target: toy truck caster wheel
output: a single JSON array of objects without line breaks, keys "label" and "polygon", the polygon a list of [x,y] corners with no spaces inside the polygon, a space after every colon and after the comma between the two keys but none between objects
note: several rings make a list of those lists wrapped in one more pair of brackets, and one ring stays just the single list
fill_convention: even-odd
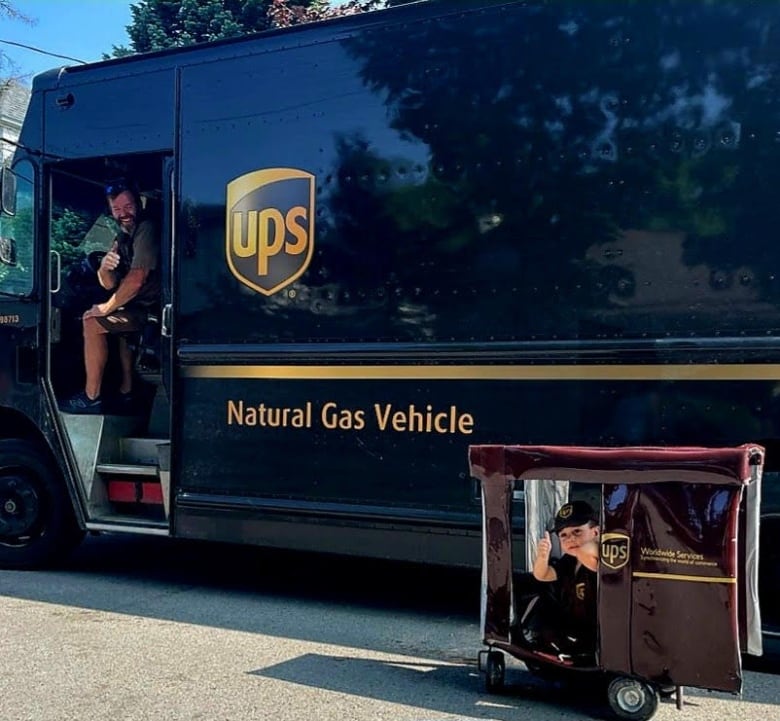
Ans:
[{"label": "toy truck caster wheel", "polygon": [[484,678],[485,690],[489,693],[499,693],[504,689],[505,673],[505,661],[502,653],[496,651],[492,651],[487,654],[485,669],[485,680]]},{"label": "toy truck caster wheel", "polygon": [[633,721],[646,721],[654,715],[658,707],[659,698],[657,689],[645,682],[627,677],[617,677],[610,682],[607,691],[609,705],[618,718]]}]

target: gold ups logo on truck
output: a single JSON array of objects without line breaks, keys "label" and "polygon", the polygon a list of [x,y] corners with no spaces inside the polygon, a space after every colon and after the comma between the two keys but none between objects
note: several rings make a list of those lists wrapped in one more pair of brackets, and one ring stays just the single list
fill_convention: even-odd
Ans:
[{"label": "gold ups logo on truck", "polygon": [[235,277],[245,285],[264,295],[270,295],[287,286],[302,275],[310,263],[313,253],[315,180],[313,175],[301,170],[285,168],[272,168],[252,172],[232,180],[227,186],[226,221],[226,255],[228,266]]}]

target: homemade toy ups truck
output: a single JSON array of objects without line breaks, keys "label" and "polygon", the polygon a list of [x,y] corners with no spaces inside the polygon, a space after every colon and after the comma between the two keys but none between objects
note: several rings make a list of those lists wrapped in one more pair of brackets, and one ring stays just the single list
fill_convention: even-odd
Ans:
[{"label": "homemade toy ups truck", "polygon": [[[465,449],[478,444],[732,446],[754,441],[766,448],[762,534],[778,537],[780,446],[780,207],[776,192],[780,179],[780,97],[773,82],[780,71],[780,4],[756,2],[456,1],[423,2],[224,41],[52,70],[34,79],[27,113],[2,177],[0,225],[0,566],[33,567],[62,558],[85,532],[125,532],[472,566],[481,561],[480,486],[470,475]],[[159,302],[122,341],[135,350],[135,397],[129,406],[117,394],[116,334],[111,333],[101,412],[87,415],[60,411],[64,401],[85,388],[82,315],[107,299],[95,271],[117,232],[107,214],[106,191],[121,182],[138,189],[144,214],[159,227]],[[760,578],[765,634],[778,632],[778,543],[764,543]]]},{"label": "homemade toy ups truck", "polygon": [[[733,448],[628,447],[603,448],[497,445],[471,446],[469,453],[471,472],[481,482],[483,514],[483,584],[481,624],[485,649],[478,656],[488,692],[504,688],[505,653],[522,660],[531,672],[574,678],[589,677],[591,687],[604,686],[609,707],[618,718],[643,721],[655,715],[660,696],[676,693],[678,709],[683,707],[683,686],[738,693],[742,687],[742,653],[762,655],[760,609],[757,597],[758,532],[764,448],[749,444]],[[530,571],[536,556],[533,542],[549,529],[552,518],[573,519],[577,502],[593,509],[598,536],[598,561],[594,576],[593,647],[566,654],[537,642],[544,634],[529,635],[534,605],[556,602],[557,582],[534,584]],[[529,563],[513,555],[513,494],[524,488]],[[576,594],[589,593],[580,574]],[[546,621],[565,624],[566,619],[560,615]]]}]

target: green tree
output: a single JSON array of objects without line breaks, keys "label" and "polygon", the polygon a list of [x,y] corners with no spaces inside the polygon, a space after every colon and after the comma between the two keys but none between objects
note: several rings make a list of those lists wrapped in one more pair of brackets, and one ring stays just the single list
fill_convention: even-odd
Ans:
[{"label": "green tree", "polygon": [[63,266],[67,266],[84,256],[84,252],[81,246],[90,227],[90,220],[84,215],[69,209],[64,209],[61,213],[57,214],[52,222],[52,230],[51,234],[52,248],[60,254]]},{"label": "green tree", "polygon": [[326,0],[141,0],[130,5],[132,21],[127,27],[130,46],[113,46],[112,57],[120,57],[132,54],[185,46],[197,43],[233,37],[279,27],[284,27],[377,8],[385,4],[379,0],[352,0],[334,7]]}]

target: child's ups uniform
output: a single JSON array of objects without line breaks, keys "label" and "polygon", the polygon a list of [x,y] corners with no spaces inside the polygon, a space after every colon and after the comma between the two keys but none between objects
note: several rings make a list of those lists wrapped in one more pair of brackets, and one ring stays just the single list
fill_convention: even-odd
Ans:
[{"label": "child's ups uniform", "polygon": [[[579,562],[576,557],[566,554],[559,558],[550,559],[549,565],[555,570],[557,578],[540,595],[535,604],[529,605],[523,635],[537,651],[553,654],[562,658],[591,659],[595,653],[597,644],[597,596],[598,574]],[[553,530],[558,533],[566,528],[598,523],[597,514],[589,504],[583,501],[573,501],[562,506],[555,516]]]}]

